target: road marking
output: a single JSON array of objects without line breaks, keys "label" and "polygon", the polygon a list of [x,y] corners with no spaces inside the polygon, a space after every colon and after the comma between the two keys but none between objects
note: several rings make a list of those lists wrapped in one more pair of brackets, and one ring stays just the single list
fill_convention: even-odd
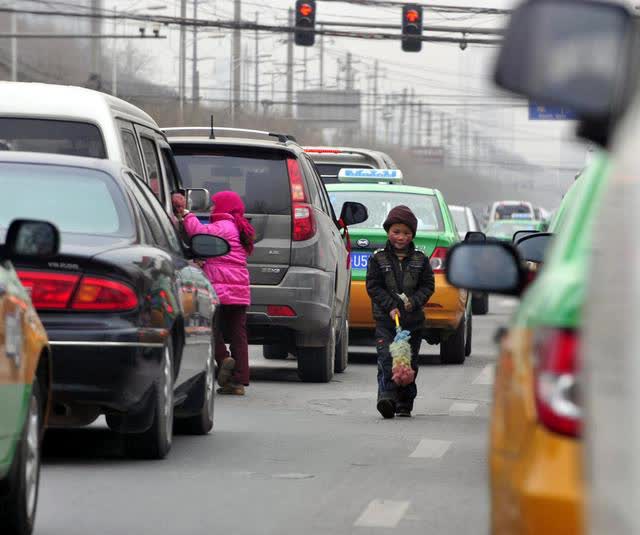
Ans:
[{"label": "road marking", "polygon": [[474,413],[478,406],[478,403],[454,402],[449,409],[449,413],[456,414],[467,414]]},{"label": "road marking", "polygon": [[388,500],[374,499],[368,505],[353,526],[360,527],[395,528],[405,515],[410,505],[410,501],[392,501]]},{"label": "road marking", "polygon": [[410,456],[412,458],[431,458],[435,459],[440,458],[446,453],[451,446],[453,442],[433,439],[422,439],[416,448]]},{"label": "road marking", "polygon": [[479,374],[473,382],[473,384],[482,385],[492,385],[494,381],[495,368],[493,364],[488,364],[490,365],[485,366],[481,373]]}]

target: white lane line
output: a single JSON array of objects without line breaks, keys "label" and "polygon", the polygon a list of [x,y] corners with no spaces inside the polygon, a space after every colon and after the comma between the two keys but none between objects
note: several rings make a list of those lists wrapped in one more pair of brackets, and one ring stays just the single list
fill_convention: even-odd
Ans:
[{"label": "white lane line", "polygon": [[479,374],[473,382],[473,384],[482,385],[492,385],[494,381],[495,368],[493,364],[488,364],[490,365],[485,366],[481,373]]},{"label": "white lane line", "polygon": [[389,528],[395,528],[405,515],[410,505],[410,501],[392,501],[388,500],[374,499],[368,505],[353,526],[360,527]]},{"label": "white lane line", "polygon": [[449,409],[449,413],[454,414],[469,414],[474,413],[478,406],[478,403],[458,402],[454,402]]},{"label": "white lane line", "polygon": [[409,457],[414,458],[428,458],[437,459],[442,457],[448,450],[451,446],[453,442],[433,439],[422,439],[416,448]]}]

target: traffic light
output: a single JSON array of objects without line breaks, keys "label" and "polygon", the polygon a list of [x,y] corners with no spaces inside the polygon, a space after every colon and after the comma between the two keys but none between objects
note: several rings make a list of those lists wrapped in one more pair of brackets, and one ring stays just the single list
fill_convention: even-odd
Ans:
[{"label": "traffic light", "polygon": [[297,31],[298,28],[313,30],[315,29],[316,9],[316,0],[296,0],[295,25],[295,44],[302,46],[313,46],[315,42],[315,31]]},{"label": "traffic light", "polygon": [[422,42],[419,38],[421,37],[423,29],[423,10],[422,6],[413,4],[408,4],[403,6],[402,11],[402,50],[409,52],[419,52],[422,47]]}]

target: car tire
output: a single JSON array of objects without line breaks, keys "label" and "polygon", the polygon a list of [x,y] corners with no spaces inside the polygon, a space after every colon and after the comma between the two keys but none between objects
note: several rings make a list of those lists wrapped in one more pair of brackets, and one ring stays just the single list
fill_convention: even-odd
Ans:
[{"label": "car tire", "polygon": [[33,384],[27,412],[27,416],[21,438],[18,443],[12,466],[5,480],[0,481],[0,523],[3,535],[30,535],[34,528],[38,497],[41,459],[42,405],[41,392],[36,379]]},{"label": "car tire", "polygon": [[349,326],[348,321],[346,318],[342,321],[342,325],[338,336],[338,340],[336,344],[334,368],[335,373],[343,373],[347,368],[349,361]]},{"label": "car tire", "polygon": [[263,357],[268,360],[285,359],[288,357],[288,349],[286,345],[282,344],[264,344],[263,347]]},{"label": "car tire", "polygon": [[181,433],[189,435],[206,435],[213,429],[214,423],[215,389],[215,374],[213,353],[210,348],[209,358],[207,362],[203,384],[202,383],[204,404],[200,411],[196,414],[188,417],[179,419],[175,423],[177,428]]},{"label": "car tire", "polygon": [[465,315],[454,332],[446,339],[441,342],[440,347],[441,364],[463,364],[465,360],[466,316]]},{"label": "car tire", "polygon": [[173,353],[172,339],[169,339],[162,350],[163,354],[160,373],[153,394],[153,420],[149,429],[142,433],[135,433],[125,434],[125,450],[130,457],[142,459],[162,459],[166,457],[171,449],[173,434],[174,394]]},{"label": "car tire", "polygon": [[486,292],[478,296],[474,295],[472,297],[472,311],[474,315],[486,315],[489,310],[489,296]]},{"label": "car tire", "polygon": [[335,353],[336,345],[335,340],[336,336],[335,331],[335,327],[332,323],[326,345],[322,347],[302,348],[297,348],[298,369],[298,375],[303,382],[327,383],[333,378],[335,361]]},{"label": "car tire", "polygon": [[472,350],[472,346],[473,324],[473,314],[469,313],[467,317],[467,323],[466,328],[467,330],[465,338],[465,357],[471,356]]}]

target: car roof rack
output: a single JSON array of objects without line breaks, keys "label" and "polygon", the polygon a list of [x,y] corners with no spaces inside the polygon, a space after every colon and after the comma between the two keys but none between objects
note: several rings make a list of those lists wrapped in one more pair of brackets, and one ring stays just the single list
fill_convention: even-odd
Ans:
[{"label": "car roof rack", "polygon": [[258,130],[227,127],[190,127],[184,126],[182,127],[172,127],[162,128],[162,131],[166,133],[172,133],[180,131],[192,131],[203,132],[205,131],[209,133],[211,139],[215,139],[215,132],[234,132],[273,137],[277,138],[279,142],[286,143],[289,141],[297,143],[296,138],[292,135]]}]

